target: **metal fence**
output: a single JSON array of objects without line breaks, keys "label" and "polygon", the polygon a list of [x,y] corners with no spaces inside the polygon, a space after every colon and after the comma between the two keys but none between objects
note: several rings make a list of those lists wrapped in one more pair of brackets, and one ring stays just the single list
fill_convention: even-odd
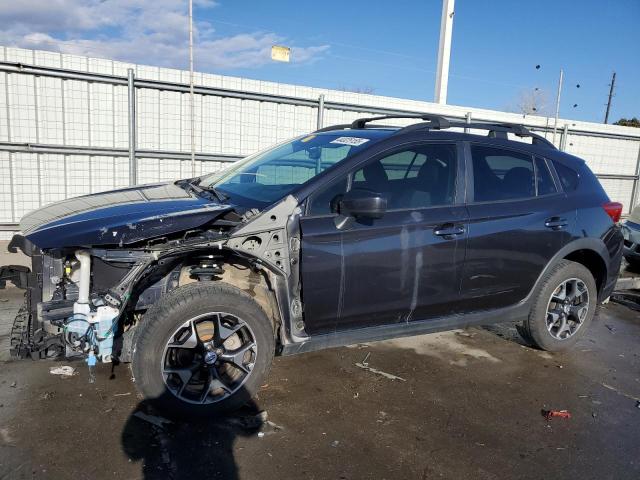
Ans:
[{"label": "metal fence", "polygon": [[[192,133],[189,118],[189,89],[184,72],[53,53],[0,47],[0,192],[0,238],[17,229],[17,222],[23,214],[42,205],[69,197],[134,184],[189,177],[194,166],[196,175],[222,168],[226,164],[278,141],[333,123],[347,123],[361,115],[432,113],[458,119],[524,123],[531,129],[552,137],[549,120],[542,117],[525,117],[508,113],[433,104],[429,103],[212,75],[198,74],[195,90],[195,129]],[[613,199],[624,203],[626,212],[637,202],[640,170],[640,131],[629,128],[561,120],[556,143],[559,148],[585,158]],[[193,134],[197,151],[193,166],[189,152]]]}]

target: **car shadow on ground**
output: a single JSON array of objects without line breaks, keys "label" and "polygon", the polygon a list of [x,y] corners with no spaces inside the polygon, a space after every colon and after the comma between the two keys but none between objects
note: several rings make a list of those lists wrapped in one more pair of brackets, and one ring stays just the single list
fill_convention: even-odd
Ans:
[{"label": "car shadow on ground", "polygon": [[535,349],[536,347],[524,339],[523,336],[518,333],[519,324],[512,322],[507,322],[503,323],[499,323],[486,325],[479,327],[503,339],[520,345],[526,347],[533,348]]},{"label": "car shadow on ground", "polygon": [[262,412],[256,402],[252,400],[242,408],[230,414],[215,418],[200,418],[188,420],[174,419],[155,409],[153,401],[141,401],[127,419],[121,435],[122,449],[131,461],[142,463],[143,479],[192,478],[239,479],[238,467],[234,458],[234,445],[236,438],[268,434],[270,427],[266,419],[266,412]]}]

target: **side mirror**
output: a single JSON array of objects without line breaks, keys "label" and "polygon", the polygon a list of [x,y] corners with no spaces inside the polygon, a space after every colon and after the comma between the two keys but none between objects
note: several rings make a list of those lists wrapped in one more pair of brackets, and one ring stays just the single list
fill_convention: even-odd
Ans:
[{"label": "side mirror", "polygon": [[382,194],[366,190],[354,189],[344,194],[338,204],[338,210],[341,215],[354,217],[358,219],[378,219],[383,217],[387,208],[387,199]]}]

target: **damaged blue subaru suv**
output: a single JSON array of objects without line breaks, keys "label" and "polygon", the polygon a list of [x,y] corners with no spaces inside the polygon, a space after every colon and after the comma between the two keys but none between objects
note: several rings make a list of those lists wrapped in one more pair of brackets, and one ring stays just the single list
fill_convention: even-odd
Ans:
[{"label": "damaged blue subaru suv", "polygon": [[519,322],[521,335],[540,349],[555,351],[570,348],[587,331],[598,307],[613,291],[622,258],[623,237],[618,223],[623,205],[611,201],[583,160],[559,151],[542,137],[518,125],[478,123],[466,124],[431,115],[416,115],[416,123],[401,129],[374,123],[394,116],[366,118],[318,130],[238,161],[219,173],[172,182],[139,186],[63,200],[25,215],[8,248],[31,256],[32,268],[4,266],[0,278],[26,289],[25,304],[17,316],[11,336],[12,351],[18,357],[47,358],[95,355],[101,362],[129,362],[137,388],[150,401],[174,415],[212,415],[243,405],[264,381],[274,357],[351,344],[504,321]]}]

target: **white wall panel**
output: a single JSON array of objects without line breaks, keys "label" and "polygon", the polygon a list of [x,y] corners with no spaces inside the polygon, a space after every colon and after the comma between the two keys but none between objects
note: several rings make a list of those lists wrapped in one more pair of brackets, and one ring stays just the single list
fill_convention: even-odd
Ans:
[{"label": "white wall panel", "polygon": [[16,142],[37,142],[36,114],[35,101],[35,92],[34,77],[30,75],[16,74],[8,74],[8,83],[9,119],[11,141]]},{"label": "white wall panel", "polygon": [[44,154],[40,156],[40,183],[41,189],[40,200],[42,205],[44,205],[65,199],[67,195],[67,188],[65,164],[66,162],[64,155],[50,154]]},{"label": "white wall panel", "polygon": [[64,125],[63,102],[63,81],[57,78],[43,77],[36,77],[36,82],[38,113],[38,134],[40,143],[49,144],[64,144]]},{"label": "white wall panel", "polygon": [[12,193],[13,189],[12,182],[12,175],[11,154],[8,152],[0,151],[0,222],[7,222],[9,223],[14,221],[13,209],[13,204]]},{"label": "white wall panel", "polygon": [[89,83],[87,82],[72,80],[66,80],[64,83],[63,93],[64,97],[64,122],[65,144],[70,145],[90,145],[89,140],[89,100],[88,91]]},{"label": "white wall panel", "polygon": [[167,150],[177,151],[181,149],[181,136],[180,132],[181,126],[181,94],[174,92],[162,92],[162,100],[159,107],[160,117],[159,121],[160,135],[160,149]]},{"label": "white wall panel", "polygon": [[19,219],[25,214],[37,208],[41,205],[40,200],[39,175],[39,160],[37,154],[29,153],[14,153],[10,155],[12,164],[12,178],[13,190],[14,210],[15,218]]},{"label": "white wall panel", "polygon": [[114,114],[113,87],[107,84],[91,83],[89,86],[89,95],[90,99],[89,104],[90,108],[89,115],[89,121],[91,136],[91,145],[98,147],[113,147],[114,143]]}]

